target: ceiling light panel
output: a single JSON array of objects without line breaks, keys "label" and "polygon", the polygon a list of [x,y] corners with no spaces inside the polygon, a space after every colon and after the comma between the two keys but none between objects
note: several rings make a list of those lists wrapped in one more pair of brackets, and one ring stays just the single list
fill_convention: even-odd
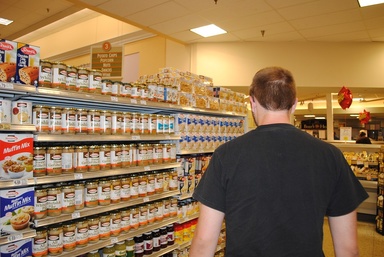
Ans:
[{"label": "ceiling light panel", "polygon": [[213,24],[209,24],[211,25],[208,25],[192,29],[190,30],[193,32],[204,37],[209,37],[213,36],[227,33],[226,31],[217,26]]}]

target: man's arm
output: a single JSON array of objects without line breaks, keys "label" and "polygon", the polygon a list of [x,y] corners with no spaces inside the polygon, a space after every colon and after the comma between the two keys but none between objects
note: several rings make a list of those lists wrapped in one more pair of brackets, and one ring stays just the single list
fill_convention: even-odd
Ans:
[{"label": "man's arm", "polygon": [[357,217],[356,210],[352,212],[342,216],[333,217],[329,217],[329,221],[333,242],[335,254],[336,257],[358,257],[359,253],[357,239]]},{"label": "man's arm", "polygon": [[211,208],[200,203],[200,212],[198,221],[197,225],[192,242],[189,257],[210,257],[214,256],[224,217],[224,213]]}]

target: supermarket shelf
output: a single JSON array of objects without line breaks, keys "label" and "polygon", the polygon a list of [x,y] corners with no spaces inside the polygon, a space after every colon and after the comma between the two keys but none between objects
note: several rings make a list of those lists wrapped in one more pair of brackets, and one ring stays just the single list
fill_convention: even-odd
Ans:
[{"label": "supermarket shelf", "polygon": [[141,198],[133,199],[115,204],[111,204],[107,206],[99,206],[92,208],[85,208],[81,210],[75,212],[71,214],[63,214],[59,216],[55,217],[47,217],[43,219],[35,220],[34,222],[36,227],[40,227],[58,223],[75,219],[85,217],[102,213],[123,208],[141,204],[150,202],[162,199],[176,195],[179,191],[175,190],[174,191],[170,191]]},{"label": "supermarket shelf", "polygon": [[178,249],[179,249],[179,245],[175,244],[174,245],[168,246],[168,247],[161,250],[153,253],[149,255],[144,255],[147,257],[158,257],[175,250]]},{"label": "supermarket shelf", "polygon": [[0,123],[0,132],[32,132],[36,131],[36,129],[35,125],[29,124],[16,124]]},{"label": "supermarket shelf", "polygon": [[45,184],[63,182],[76,180],[83,179],[93,179],[103,177],[129,174],[150,171],[166,169],[175,168],[180,167],[181,163],[167,163],[165,164],[152,165],[144,166],[139,166],[123,168],[107,170],[89,172],[81,173],[65,174],[53,176],[48,176],[29,178],[25,178],[9,180],[0,180],[0,188],[6,188],[19,187],[23,186]]},{"label": "supermarket shelf", "polygon": [[242,113],[218,111],[207,109],[203,109],[186,106],[182,106],[175,104],[142,100],[123,97],[103,95],[64,90],[58,89],[29,86],[5,82],[1,82],[0,87],[2,90],[0,96],[9,97],[15,97],[31,101],[35,101],[41,104],[56,104],[61,106],[92,108],[105,108],[109,110],[116,110],[129,109],[132,111],[139,111],[147,113],[173,113],[176,111],[181,111],[185,113],[207,114],[208,115],[223,116],[244,117],[247,115]]},{"label": "supermarket shelf", "polygon": [[182,150],[178,153],[176,154],[179,155],[185,155],[198,154],[202,154],[213,153],[214,151],[214,149],[210,149],[208,150]]},{"label": "supermarket shelf", "polygon": [[[75,250],[68,252],[64,252],[56,257],[71,257],[89,253],[91,251],[100,249],[109,245],[117,243],[142,234],[149,231],[155,230],[173,223],[177,222],[178,218],[176,216],[175,218],[171,218],[164,220],[161,222],[156,222],[153,224],[140,228],[136,230],[130,230],[127,234],[122,234],[116,237],[112,237],[106,240],[101,240],[97,243],[89,244],[86,246],[81,248],[77,247]],[[170,246],[166,248],[165,247],[164,251],[171,252],[174,246]],[[153,256],[161,256],[157,255],[162,251],[160,251],[153,254]],[[152,256],[151,254],[147,256]]]},{"label": "supermarket shelf", "polygon": [[199,213],[197,213],[192,215],[179,219],[180,220],[176,223],[180,223],[179,224],[187,222],[191,220],[197,219],[199,217]]},{"label": "supermarket shelf", "polygon": [[[85,142],[106,141],[104,142],[113,141],[150,141],[173,140],[178,140],[181,138],[179,135],[171,134],[147,135],[100,135],[99,134],[95,135],[67,134],[56,134],[58,135],[50,134],[37,134],[34,136],[35,142]],[[97,140],[94,139],[97,137]]]},{"label": "supermarket shelf", "polygon": [[180,194],[177,196],[178,200],[184,200],[190,198],[192,198],[193,194],[193,192],[190,193]]},{"label": "supermarket shelf", "polygon": [[36,236],[36,230],[29,230],[29,231],[21,233],[17,233],[5,236],[0,237],[0,245],[2,245],[13,242],[18,241],[24,239],[31,238]]}]

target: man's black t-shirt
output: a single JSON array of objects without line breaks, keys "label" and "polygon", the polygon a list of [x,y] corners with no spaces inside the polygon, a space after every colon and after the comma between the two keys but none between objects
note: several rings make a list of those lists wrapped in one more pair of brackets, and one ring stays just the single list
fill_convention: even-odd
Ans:
[{"label": "man's black t-shirt", "polygon": [[216,150],[206,172],[203,176],[193,196],[198,201],[207,206],[225,213],[226,229],[226,257],[239,256],[278,257],[282,256],[307,257],[313,257],[322,256],[323,222],[325,215],[334,216],[344,215],[356,209],[361,202],[369,196],[354,175],[340,150],[335,147],[312,136],[288,124],[273,124],[260,126],[244,135],[221,146]]}]

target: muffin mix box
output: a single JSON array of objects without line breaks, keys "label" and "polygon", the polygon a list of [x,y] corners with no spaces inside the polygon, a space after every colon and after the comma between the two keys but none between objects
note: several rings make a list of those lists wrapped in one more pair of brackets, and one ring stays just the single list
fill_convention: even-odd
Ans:
[{"label": "muffin mix box", "polygon": [[34,217],[34,187],[27,187],[23,188],[8,189],[0,190],[0,226],[1,236],[17,233],[21,233],[30,230]]},{"label": "muffin mix box", "polygon": [[17,46],[16,65],[16,83],[22,84],[33,85],[37,86],[38,82],[39,75],[40,53],[40,48],[36,46],[31,45],[18,42]]},{"label": "muffin mix box", "polygon": [[17,42],[12,41],[3,39],[0,39],[0,81],[3,82],[14,82],[16,78],[16,64]]},{"label": "muffin mix box", "polygon": [[33,134],[10,134],[2,133],[0,136],[0,179],[6,180],[11,179],[18,179],[33,178]]},{"label": "muffin mix box", "polygon": [[0,256],[3,257],[23,257],[32,256],[32,239],[28,238],[30,239],[25,239],[15,242],[10,243],[3,245],[0,246]]}]

